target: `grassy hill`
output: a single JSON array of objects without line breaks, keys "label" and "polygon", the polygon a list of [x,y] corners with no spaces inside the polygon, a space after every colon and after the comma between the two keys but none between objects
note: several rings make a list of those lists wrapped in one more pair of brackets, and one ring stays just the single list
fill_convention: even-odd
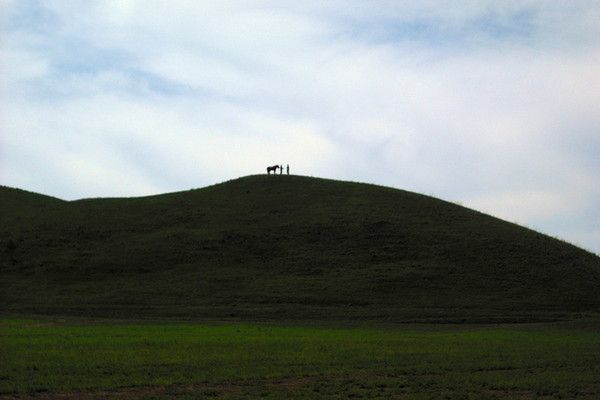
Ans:
[{"label": "grassy hill", "polygon": [[88,199],[68,202],[14,189],[0,187],[0,309],[8,313],[70,315],[134,318],[176,318],[293,321],[367,321],[372,322],[441,321],[497,322],[553,320],[600,313],[600,258],[574,246],[530,230],[448,202],[410,192],[371,185],[295,176],[261,176],[250,176],[201,189],[140,198]]}]

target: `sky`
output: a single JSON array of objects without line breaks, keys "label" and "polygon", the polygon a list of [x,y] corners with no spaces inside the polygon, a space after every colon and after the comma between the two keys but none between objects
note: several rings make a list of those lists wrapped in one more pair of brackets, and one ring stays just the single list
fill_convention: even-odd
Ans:
[{"label": "sky", "polygon": [[246,175],[264,173],[267,165],[288,163],[293,174],[373,183],[414,191],[452,201],[540,231],[600,253],[600,1],[491,1],[186,1],[122,0],[106,1],[0,0],[0,183],[70,200],[87,197],[136,196],[197,188]]}]

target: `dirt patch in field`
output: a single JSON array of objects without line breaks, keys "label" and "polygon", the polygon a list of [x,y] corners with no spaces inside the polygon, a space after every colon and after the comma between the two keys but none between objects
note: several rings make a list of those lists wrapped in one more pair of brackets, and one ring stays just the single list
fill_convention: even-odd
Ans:
[{"label": "dirt patch in field", "polygon": [[254,392],[258,395],[262,391],[294,391],[310,385],[318,380],[317,378],[304,377],[273,380],[263,380],[232,382],[228,382],[217,384],[205,383],[181,385],[142,386],[80,391],[50,392],[40,392],[24,394],[0,394],[0,400],[25,400],[29,399],[42,400],[65,400],[69,399],[96,400],[152,399],[167,399],[181,397],[190,398],[218,398],[224,396],[241,396],[249,392]]},{"label": "dirt patch in field", "polygon": [[593,389],[584,391],[561,393],[541,393],[533,391],[522,390],[485,389],[478,391],[474,387],[465,398],[467,392],[461,391],[457,393],[447,389],[426,389],[422,392],[415,388],[386,387],[382,390],[378,390],[378,384],[364,385],[358,380],[350,380],[337,378],[329,379],[325,377],[302,377],[270,380],[255,380],[177,385],[142,386],[107,389],[56,392],[41,392],[22,394],[0,394],[0,400],[66,400],[70,399],[91,400],[116,400],[135,399],[158,400],[179,399],[183,400],[237,398],[241,399],[260,398],[346,398],[371,398],[405,400],[417,395],[434,398],[460,399],[469,398],[533,400],[531,399],[598,399],[598,391]]}]

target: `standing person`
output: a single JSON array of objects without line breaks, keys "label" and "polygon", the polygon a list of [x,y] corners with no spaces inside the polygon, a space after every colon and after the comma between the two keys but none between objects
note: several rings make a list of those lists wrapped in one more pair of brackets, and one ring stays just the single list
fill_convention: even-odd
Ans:
[{"label": "standing person", "polygon": [[283,165],[280,165],[280,175],[284,174],[283,173]]},{"label": "standing person", "polygon": [[286,169],[286,174],[289,175],[289,164],[287,164]]}]

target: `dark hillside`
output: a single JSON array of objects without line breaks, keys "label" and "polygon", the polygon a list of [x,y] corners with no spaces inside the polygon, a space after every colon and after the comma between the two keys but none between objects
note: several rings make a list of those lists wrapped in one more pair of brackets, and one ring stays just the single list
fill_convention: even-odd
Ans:
[{"label": "dark hillside", "polygon": [[[294,176],[262,176],[251,176],[197,190],[141,198],[93,199],[65,202],[25,192],[18,194],[29,198],[4,207],[1,215],[0,238],[4,250],[0,259],[0,307],[8,312],[130,317],[151,317],[336,321],[363,320],[386,322],[415,321],[525,321],[564,318],[600,311],[600,258],[582,249],[510,223],[456,205],[414,193],[372,185]],[[11,250],[5,247],[9,241],[19,244]],[[10,196],[1,188],[2,200]]]},{"label": "dark hillside", "polygon": [[0,204],[2,209],[0,213],[0,222],[3,226],[16,221],[20,218],[30,218],[32,213],[37,215],[56,205],[65,202],[56,198],[35,193],[19,189],[4,186],[0,186]]}]

